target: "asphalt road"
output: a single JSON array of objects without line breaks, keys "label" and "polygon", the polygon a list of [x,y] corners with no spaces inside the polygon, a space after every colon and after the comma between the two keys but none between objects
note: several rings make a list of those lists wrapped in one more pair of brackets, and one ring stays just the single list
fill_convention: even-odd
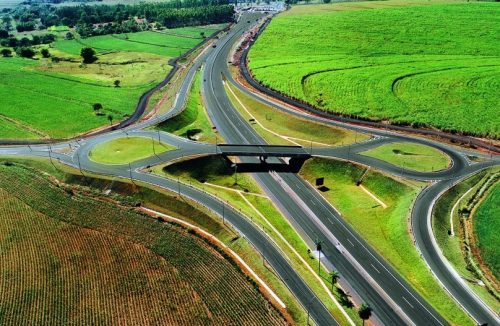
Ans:
[{"label": "asphalt road", "polygon": [[[85,173],[90,171],[115,177],[130,178],[177,192],[198,202],[222,216],[257,248],[319,325],[335,325],[336,321],[293,269],[283,254],[263,232],[241,215],[216,198],[198,189],[170,180],[142,172],[142,167],[194,155],[220,153],[216,146],[194,142],[173,135],[143,130],[181,112],[197,69],[204,63],[204,79],[202,91],[211,119],[228,142],[235,144],[264,144],[264,142],[232,106],[224,90],[223,81],[234,83],[227,67],[227,57],[231,47],[241,34],[259,17],[254,13],[242,18],[227,35],[218,40],[216,48],[209,48],[191,67],[180,90],[175,104],[170,112],[119,130],[83,139],[47,145],[0,147],[0,154],[8,155],[49,157],[80,169]],[[374,319],[378,324],[393,325],[411,324],[424,325],[443,325],[448,323],[406,283],[393,268],[364,241],[342,218],[340,214],[303,180],[293,173],[254,173],[256,179],[281,209],[309,245],[313,248],[315,240],[322,240],[326,267],[334,267],[341,273],[341,279],[362,301],[370,303],[374,310]],[[391,132],[342,123],[291,109],[257,95],[235,83],[241,90],[259,100],[280,110],[309,119],[350,129],[376,136],[369,141],[339,148],[314,148],[312,154],[354,161],[397,175],[423,180],[434,180],[433,184],[419,196],[412,213],[413,231],[418,248],[435,275],[451,294],[478,323],[500,324],[497,316],[492,312],[476,297],[447,263],[436,246],[430,227],[429,213],[435,201],[443,191],[469,174],[500,163],[497,157],[490,161],[473,164],[466,159],[468,152],[433,141],[403,135]],[[399,168],[385,162],[358,154],[363,151],[393,141],[409,141],[425,144],[442,150],[452,158],[454,164],[449,169],[432,173],[420,173]],[[111,139],[129,136],[160,137],[162,141],[175,145],[178,150],[168,152],[127,165],[101,165],[90,160],[87,156],[94,145]],[[257,158],[243,157],[242,162],[258,162]],[[270,162],[281,163],[277,158],[270,158]]]}]

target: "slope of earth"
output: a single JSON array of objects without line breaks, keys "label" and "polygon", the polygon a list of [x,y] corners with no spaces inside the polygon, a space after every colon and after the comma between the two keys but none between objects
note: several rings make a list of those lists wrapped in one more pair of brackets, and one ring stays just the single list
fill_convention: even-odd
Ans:
[{"label": "slope of earth", "polygon": [[500,278],[500,257],[498,248],[500,248],[500,236],[498,232],[500,229],[500,183],[497,183],[478,208],[473,219],[474,230],[476,238],[476,243],[479,248],[481,257],[487,265],[497,280]]},{"label": "slope of earth", "polygon": [[161,224],[129,209],[119,208],[114,204],[92,198],[53,182],[33,170],[16,165],[0,165],[0,285],[0,325],[36,324],[164,324],[193,325],[218,324],[285,325],[282,315],[270,305],[241,271],[220,251],[204,240],[182,228],[172,224]]},{"label": "slope of earth", "polygon": [[249,65],[255,77],[266,86],[307,102],[319,108],[361,118],[418,126],[436,127],[443,130],[495,137],[500,137],[500,118],[498,114],[500,73],[498,36],[500,32],[500,4],[486,2],[441,4],[434,1],[412,1],[405,4],[396,0],[375,2],[362,2],[313,6],[298,6],[289,11],[274,18],[249,52]]}]

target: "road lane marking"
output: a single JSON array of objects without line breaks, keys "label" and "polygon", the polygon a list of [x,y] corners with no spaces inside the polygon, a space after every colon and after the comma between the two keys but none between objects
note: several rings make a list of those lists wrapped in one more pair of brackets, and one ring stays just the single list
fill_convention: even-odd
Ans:
[{"label": "road lane marking", "polygon": [[380,271],[372,264],[370,264],[373,268],[374,269],[378,272],[377,273],[381,274],[380,273]]},{"label": "road lane marking", "polygon": [[374,194],[367,189],[362,185],[359,185],[360,188],[372,198],[384,208],[384,209],[387,208],[387,205],[380,199]]},{"label": "road lane marking", "polygon": [[413,309],[414,309],[414,306],[403,296],[402,295],[403,300]]}]

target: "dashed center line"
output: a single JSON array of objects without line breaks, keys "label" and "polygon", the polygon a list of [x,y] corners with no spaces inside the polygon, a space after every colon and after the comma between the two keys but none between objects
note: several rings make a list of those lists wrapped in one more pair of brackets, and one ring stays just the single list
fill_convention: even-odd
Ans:
[{"label": "dashed center line", "polygon": [[413,310],[414,306],[403,296],[402,297],[403,299]]},{"label": "dashed center line", "polygon": [[380,271],[372,264],[370,264],[373,268],[374,269],[380,274]]}]

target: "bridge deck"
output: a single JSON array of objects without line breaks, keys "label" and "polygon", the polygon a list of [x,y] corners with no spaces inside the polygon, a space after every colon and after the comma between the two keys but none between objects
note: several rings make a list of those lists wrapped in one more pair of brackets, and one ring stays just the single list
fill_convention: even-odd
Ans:
[{"label": "bridge deck", "polygon": [[223,155],[230,156],[251,156],[274,157],[309,157],[311,156],[303,147],[299,146],[267,145],[249,145],[227,144],[220,144],[217,151]]}]

